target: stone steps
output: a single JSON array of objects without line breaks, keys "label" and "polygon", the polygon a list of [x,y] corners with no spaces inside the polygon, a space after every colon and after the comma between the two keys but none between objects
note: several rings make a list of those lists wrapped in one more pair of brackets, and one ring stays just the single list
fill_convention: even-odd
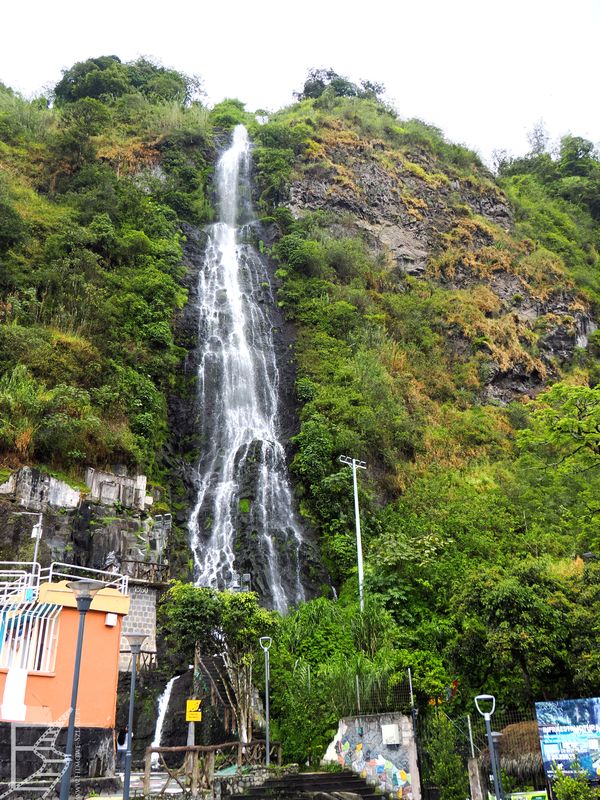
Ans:
[{"label": "stone steps", "polygon": [[329,796],[337,796],[339,792],[348,795],[354,795],[363,799],[380,797],[373,787],[368,785],[364,780],[354,773],[346,771],[337,773],[300,773],[277,778],[270,778],[263,785],[250,788],[242,794],[235,796],[236,800],[265,800],[269,798],[276,800],[300,800],[310,797],[314,799]]}]

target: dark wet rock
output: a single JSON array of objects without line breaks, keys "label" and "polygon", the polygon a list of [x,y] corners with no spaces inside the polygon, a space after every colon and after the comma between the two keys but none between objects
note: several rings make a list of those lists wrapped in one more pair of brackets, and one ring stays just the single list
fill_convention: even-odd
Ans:
[{"label": "dark wet rock", "polygon": [[488,364],[488,380],[485,395],[488,400],[502,404],[506,404],[521,396],[535,396],[545,385],[545,377],[535,370],[531,371],[525,364],[517,364],[507,371],[501,371],[493,361]]},{"label": "dark wet rock", "polygon": [[[185,228],[184,261],[186,267],[185,283],[189,293],[189,300],[176,323],[176,341],[186,352],[177,389],[169,399],[170,438],[163,457],[172,477],[174,520],[178,530],[169,543],[169,560],[176,574],[185,569],[190,557],[188,523],[191,511],[195,505],[199,482],[197,465],[208,443],[202,440],[202,418],[211,418],[213,401],[209,392],[206,406],[200,409],[197,392],[197,368],[202,334],[197,305],[197,284],[204,257],[207,234],[186,224]],[[235,531],[235,569],[237,573],[251,575],[252,589],[258,592],[268,606],[273,604],[270,554],[257,544],[262,526],[254,498],[261,461],[261,443],[255,442],[245,451],[236,455],[238,465],[242,463],[236,502],[233,512]],[[261,285],[256,289],[257,299],[268,306],[279,378],[279,437],[291,458],[289,441],[299,428],[294,387],[295,381],[295,364],[293,354],[294,330],[285,321],[275,302],[273,288],[277,283],[274,264],[263,256],[269,279],[269,285]],[[309,534],[310,541],[303,545],[301,557],[303,579],[308,597],[314,595],[325,580],[316,545]],[[297,567],[294,553],[287,553],[286,542],[290,530],[283,524],[272,532],[272,546],[283,569],[284,583],[295,579]],[[267,240],[275,234],[272,226],[265,228],[257,222],[244,228],[245,239],[256,242]],[[212,519],[208,511],[203,511],[199,518],[200,541],[208,541],[211,531]],[[216,486],[208,486],[205,508],[209,508]],[[235,578],[233,574],[225,577],[227,583]],[[207,382],[216,381],[208,375]],[[244,266],[244,255],[242,251],[242,270]]]}]

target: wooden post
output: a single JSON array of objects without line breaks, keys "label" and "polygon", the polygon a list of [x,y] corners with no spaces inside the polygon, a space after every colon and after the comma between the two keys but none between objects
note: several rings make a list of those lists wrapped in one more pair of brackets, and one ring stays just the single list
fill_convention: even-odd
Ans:
[{"label": "wooden post", "polygon": [[484,796],[484,791],[482,784],[479,763],[477,758],[470,758],[468,761],[468,770],[471,795],[472,800],[483,800]]},{"label": "wooden post", "polygon": [[206,755],[206,760],[205,764],[207,785],[208,789],[212,787],[213,783],[215,768],[215,750],[210,750]]},{"label": "wooden post", "polygon": [[144,796],[148,796],[150,793],[151,759],[152,753],[150,747],[147,747],[145,754],[145,766],[143,788],[143,792]]},{"label": "wooden post", "polygon": [[193,750],[191,754],[192,762],[192,768],[191,791],[192,797],[196,797],[198,796],[200,781],[199,783],[200,771],[200,764],[199,753]]},{"label": "wooden post", "polygon": [[282,752],[282,745],[281,743],[277,743],[277,762],[278,766],[282,766],[283,757]]}]

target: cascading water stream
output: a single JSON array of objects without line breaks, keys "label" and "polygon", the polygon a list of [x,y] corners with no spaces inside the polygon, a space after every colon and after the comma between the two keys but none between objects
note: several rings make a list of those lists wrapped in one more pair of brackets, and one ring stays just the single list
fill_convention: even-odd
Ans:
[{"label": "cascading water stream", "polygon": [[216,168],[220,220],[210,227],[205,257],[198,283],[199,339],[198,391],[201,416],[201,455],[197,470],[197,498],[189,523],[197,585],[227,588],[236,574],[236,554],[240,549],[240,528],[245,530],[252,549],[252,582],[267,604],[281,611],[304,598],[299,559],[303,538],[293,508],[284,450],[280,440],[279,405],[279,375],[273,338],[273,298],[268,270],[258,252],[243,240],[244,227],[252,221],[249,184],[250,144],[245,126],[235,127],[232,144],[222,155]]},{"label": "cascading water stream", "polygon": [[[171,695],[174,683],[181,675],[177,675],[169,680],[162,694],[160,695],[158,703],[158,713],[154,736],[151,747],[160,747],[163,727],[168,708]],[[154,769],[158,767],[159,763],[159,753],[152,753],[151,758],[151,764]]]}]

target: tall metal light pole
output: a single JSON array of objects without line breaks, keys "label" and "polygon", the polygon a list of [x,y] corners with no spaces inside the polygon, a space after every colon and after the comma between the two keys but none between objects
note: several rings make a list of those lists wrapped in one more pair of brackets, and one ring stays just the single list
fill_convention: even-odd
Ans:
[{"label": "tall metal light pole", "polygon": [[65,755],[65,765],[61,781],[60,800],[69,800],[70,785],[73,765],[74,735],[77,699],[85,621],[85,616],[91,605],[94,595],[105,585],[100,581],[83,579],[67,583],[68,588],[74,593],[80,615],[73,676],[72,691]]},{"label": "tall metal light pole", "polygon": [[145,633],[129,633],[124,635],[129,644],[132,657],[131,677],[128,719],[124,778],[123,785],[123,800],[129,800],[132,759],[132,739],[133,717],[135,697],[135,689],[137,666],[137,658],[141,650],[141,647],[147,636]]},{"label": "tall metal light pole", "polygon": [[[38,555],[39,545],[42,535],[42,511],[39,514],[38,522],[34,525],[32,529],[31,538],[35,538],[34,552],[33,559],[33,570],[35,571],[37,563]],[[32,583],[33,581],[33,571],[32,573]]]},{"label": "tall metal light pole", "polygon": [[270,748],[269,725],[269,687],[270,667],[269,650],[272,643],[272,637],[260,637],[259,641],[260,645],[264,652],[265,662],[265,707],[266,729],[266,766],[270,766]]},{"label": "tall metal light pole", "polygon": [[[493,778],[494,790],[496,800],[503,800],[503,791],[499,766],[497,759],[493,734],[491,728],[491,717],[495,710],[495,696],[483,694],[475,697],[476,710],[484,717]],[[491,707],[486,712],[479,703],[490,703]]]},{"label": "tall metal light pole", "polygon": [[356,468],[364,469],[368,468],[366,462],[345,456],[341,455],[339,461],[347,465],[351,466],[353,474],[353,482],[357,548],[358,574],[359,596],[360,610],[364,612],[364,587],[363,564],[362,548],[360,524],[359,507]]},{"label": "tall metal light pole", "polygon": [[39,545],[42,535],[42,528],[43,512],[33,512],[24,511],[16,513],[19,515],[27,515],[38,516],[38,521],[33,526],[30,538],[35,539],[34,552],[32,562],[32,570],[29,579],[29,585],[33,587],[36,582],[37,564]]}]

